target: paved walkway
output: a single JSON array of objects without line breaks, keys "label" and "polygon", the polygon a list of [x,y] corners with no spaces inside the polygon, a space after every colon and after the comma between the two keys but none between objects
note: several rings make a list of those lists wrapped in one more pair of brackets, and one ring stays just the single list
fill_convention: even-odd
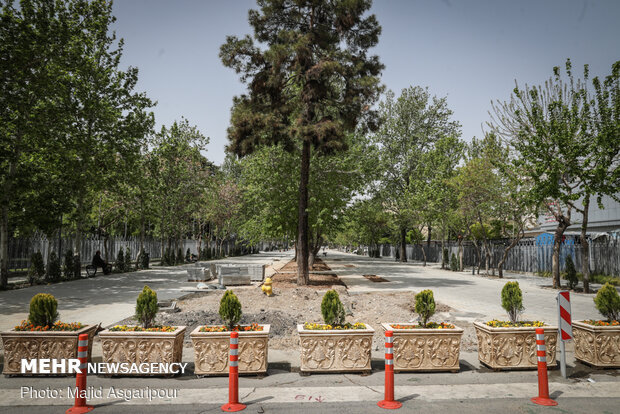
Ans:
[{"label": "paved walkway", "polygon": [[[557,326],[558,316],[556,299],[558,291],[551,288],[551,279],[522,274],[506,273],[503,279],[481,275],[472,275],[471,271],[457,272],[442,270],[438,264],[430,263],[425,267],[419,262],[400,263],[388,258],[378,259],[330,250],[324,260],[339,276],[347,284],[350,295],[359,292],[399,290],[410,290],[416,292],[426,289],[432,289],[436,301],[454,308],[453,315],[460,319],[472,321],[482,321],[496,318],[506,320],[508,316],[501,306],[501,290],[506,282],[512,280],[518,281],[523,293],[523,301],[525,309],[522,315],[523,320],[540,320]],[[598,319],[602,318],[594,306],[593,294],[571,293],[571,303],[573,319]],[[390,282],[373,282],[362,275],[378,275]]]},{"label": "paved walkway", "polygon": [[[39,285],[27,288],[0,292],[0,330],[8,330],[27,318],[30,298],[38,293],[48,293],[54,295],[58,301],[58,309],[61,321],[79,321],[85,324],[101,323],[104,327],[134,314],[136,298],[146,284],[156,291],[159,300],[175,299],[188,293],[187,289],[196,286],[196,282],[188,282],[186,268],[193,265],[161,267],[131,273],[103,275],[92,278],[47,285]],[[212,262],[228,263],[285,264],[294,254],[290,252],[271,252],[218,260]]]}]

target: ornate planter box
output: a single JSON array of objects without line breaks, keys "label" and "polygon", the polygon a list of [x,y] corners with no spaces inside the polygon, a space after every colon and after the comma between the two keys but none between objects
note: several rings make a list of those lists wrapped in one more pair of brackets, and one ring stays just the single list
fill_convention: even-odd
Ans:
[{"label": "ornate planter box", "polygon": [[296,325],[300,337],[301,353],[301,362],[300,369],[301,373],[320,372],[371,372],[371,351],[374,329],[366,323],[366,329],[334,330],[306,330],[303,325]]},{"label": "ornate planter box", "polygon": [[[186,326],[177,326],[175,331],[171,332],[131,332],[103,330],[99,334],[102,345],[103,357],[103,363],[181,363],[182,359],[183,342]],[[130,373],[124,374],[119,372],[113,375],[146,375],[144,374],[134,374]],[[153,376],[167,376],[164,374],[158,374],[154,373]]]},{"label": "ornate planter box", "polygon": [[99,325],[88,325],[77,331],[10,331],[0,332],[0,336],[3,342],[4,354],[3,374],[8,375],[51,375],[49,374],[21,374],[21,360],[25,359],[29,360],[34,359],[72,359],[77,358],[78,338],[80,334],[88,333],[89,337],[88,350],[88,359],[90,362],[92,347],[92,342]]},{"label": "ornate planter box", "polygon": [[[425,329],[421,328],[411,329],[395,329],[390,326],[397,323],[382,323],[383,329],[393,331],[394,372],[415,371],[445,371],[458,372],[460,368],[459,362],[461,338],[464,330],[457,327],[450,329]],[[400,325],[408,325],[407,322]]]},{"label": "ornate planter box", "polygon": [[[537,360],[535,334],[535,327],[502,328],[490,327],[482,323],[474,322],[478,343],[478,357],[481,362],[491,368],[497,370],[524,369],[537,369]],[[557,364],[556,359],[557,327],[549,326],[544,326],[547,361],[547,366],[552,367]]]},{"label": "ornate planter box", "polygon": [[572,326],[575,349],[575,355],[576,359],[596,367],[609,368],[620,368],[620,326],[595,326],[579,321],[573,321]]},{"label": "ornate planter box", "polygon": [[[228,375],[229,350],[230,346],[230,332],[200,332],[201,325],[189,334],[193,343],[195,358],[195,375]],[[271,325],[263,325],[263,331],[239,331],[238,366],[240,374],[266,374],[268,362],[268,339]]]}]

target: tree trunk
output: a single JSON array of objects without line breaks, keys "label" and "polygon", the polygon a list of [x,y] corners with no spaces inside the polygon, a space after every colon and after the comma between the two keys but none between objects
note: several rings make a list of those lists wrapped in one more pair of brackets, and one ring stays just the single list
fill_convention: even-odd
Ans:
[{"label": "tree trunk", "polygon": [[308,187],[310,168],[311,144],[305,139],[302,146],[299,193],[298,226],[298,241],[297,264],[297,285],[307,285],[309,281],[309,274],[308,265],[309,259],[308,208]]},{"label": "tree trunk", "polygon": [[423,258],[423,266],[426,266],[427,264],[427,258],[426,253],[422,244],[420,244],[421,250],[422,250]]},{"label": "tree trunk", "polygon": [[586,234],[588,223],[589,208],[590,198],[589,194],[586,194],[584,201],[582,216],[583,217],[582,222],[580,240],[581,238],[582,254],[582,264],[583,284],[585,293],[590,293],[589,288],[589,279],[590,275],[589,264],[590,260],[589,249],[589,243]]},{"label": "tree trunk", "polygon": [[406,251],[406,235],[407,231],[405,227],[401,227],[400,232],[400,240],[400,262],[407,262]]},{"label": "tree trunk", "polygon": [[459,264],[459,271],[463,271],[463,240],[461,236],[459,236],[458,242],[458,246]]},{"label": "tree trunk", "polygon": [[432,228],[430,224],[426,227],[428,228],[427,242],[427,246],[430,248],[431,241],[432,237]]},{"label": "tree trunk", "polygon": [[552,263],[553,287],[557,289],[561,288],[560,273],[560,252],[563,235],[566,228],[570,225],[570,221],[567,217],[562,215],[563,216],[558,217],[558,224],[555,231],[554,236],[554,241]]},{"label": "tree trunk", "polygon": [[8,263],[9,259],[8,254],[8,205],[3,204],[1,212],[0,225],[0,287],[5,288],[8,283]]},{"label": "tree trunk", "polygon": [[506,247],[504,251],[501,259],[498,265],[498,274],[499,278],[503,278],[503,267],[508,255],[509,251],[516,246],[523,236],[524,235],[523,230],[524,223],[522,223],[519,228],[518,232],[517,233],[517,237],[511,242],[509,246]]},{"label": "tree trunk", "polygon": [[[446,268],[446,264],[444,260],[444,256],[445,242],[443,237],[442,236],[441,245],[441,269],[445,269]],[[448,256],[447,260],[449,264],[450,259]]]},{"label": "tree trunk", "polygon": [[79,199],[77,206],[77,217],[78,215],[76,226],[75,252],[74,257],[74,278],[79,279],[81,276],[81,261],[82,239],[82,203]]}]

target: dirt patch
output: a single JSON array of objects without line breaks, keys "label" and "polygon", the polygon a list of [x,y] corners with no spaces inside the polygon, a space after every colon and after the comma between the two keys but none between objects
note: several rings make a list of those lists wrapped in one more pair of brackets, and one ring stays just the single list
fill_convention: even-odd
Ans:
[{"label": "dirt patch", "polygon": [[347,264],[343,266],[346,268],[355,268],[356,266],[351,264]]},{"label": "dirt patch", "polygon": [[383,278],[376,275],[364,275],[362,276],[366,278],[373,282],[389,282],[389,280]]},{"label": "dirt patch", "polygon": [[[274,289],[292,289],[297,288],[297,266],[295,261],[291,260],[283,268],[278,271],[271,277]],[[346,284],[334,273],[324,273],[318,274],[311,271],[310,274],[310,279],[307,288],[318,289],[330,289],[336,286],[342,286],[346,288]],[[332,269],[319,259],[316,259],[315,263],[312,268],[313,271],[318,272],[318,271],[325,272],[329,271]]]},{"label": "dirt patch", "polygon": [[[323,262],[320,258],[315,258],[315,261],[310,271],[329,271],[332,269],[328,265]],[[279,270],[280,273],[297,273],[297,265],[296,261],[292,260]]]}]

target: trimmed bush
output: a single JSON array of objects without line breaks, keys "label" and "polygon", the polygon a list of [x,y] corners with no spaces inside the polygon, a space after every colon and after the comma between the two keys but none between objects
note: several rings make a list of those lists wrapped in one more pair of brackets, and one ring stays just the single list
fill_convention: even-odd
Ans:
[{"label": "trimmed bush", "polygon": [[614,286],[607,282],[598,292],[594,300],[597,310],[610,321],[620,321],[620,296]]},{"label": "trimmed bush", "polygon": [[31,286],[35,284],[45,275],[45,267],[42,255],[40,251],[36,251],[38,252],[33,253],[31,257],[31,263],[30,267],[28,271],[28,280]]},{"label": "trimmed bush", "polygon": [[565,261],[565,277],[568,283],[569,289],[573,290],[577,285],[579,280],[577,274],[571,255],[567,255]]},{"label": "trimmed bush", "polygon": [[335,326],[339,326],[345,324],[345,310],[343,305],[339,298],[338,292],[332,289],[327,291],[324,296],[322,300],[321,307],[321,311],[325,324]]},{"label": "trimmed bush", "polygon": [[443,249],[442,260],[442,268],[443,268],[448,265],[449,261],[448,256],[449,258],[449,253],[447,248],[445,248]]},{"label": "trimmed bush", "polygon": [[59,259],[55,252],[51,252],[50,255],[48,264],[47,269],[47,273],[46,277],[49,282],[58,282],[61,277],[61,267]]},{"label": "trimmed bush", "polygon": [[64,260],[63,269],[64,278],[68,280],[72,279],[74,276],[74,256],[72,250],[68,249],[70,250],[67,250],[64,256]]},{"label": "trimmed bush", "polygon": [[148,253],[143,250],[138,254],[137,261],[137,267],[138,265],[140,269],[147,269],[149,268],[149,264],[150,258]]},{"label": "trimmed bush", "polygon": [[58,317],[57,306],[57,301],[53,295],[40,293],[37,294],[31,299],[30,304],[28,320],[35,326],[39,326],[43,327],[48,326],[52,326]]},{"label": "trimmed bush", "polygon": [[518,315],[524,310],[522,303],[522,292],[517,281],[513,282],[507,282],[503,288],[501,294],[502,306],[507,312],[509,316],[512,323],[516,323],[518,319]]},{"label": "trimmed bush", "polygon": [[124,270],[128,272],[133,270],[131,269],[133,268],[131,258],[132,260],[131,252],[130,248],[127,246],[125,251],[124,262]]},{"label": "trimmed bush", "polygon": [[422,291],[415,296],[415,310],[420,316],[422,325],[425,329],[429,319],[430,319],[435,312],[436,307],[432,290],[426,290]]},{"label": "trimmed bush", "polygon": [[146,285],[145,285],[142,291],[137,298],[136,311],[135,318],[141,323],[142,327],[146,329],[151,327],[158,311],[157,296],[156,292],[155,292]]},{"label": "trimmed bush", "polygon": [[125,262],[123,248],[121,247],[116,257],[115,267],[118,272],[124,272],[125,270]]},{"label": "trimmed bush", "polygon": [[232,290],[226,290],[220,302],[219,314],[222,320],[231,331],[238,324],[241,319],[242,313],[242,308],[240,302]]},{"label": "trimmed bush", "polygon": [[450,270],[453,271],[458,271],[459,269],[459,265],[455,254],[453,252],[451,257],[450,264]]}]

